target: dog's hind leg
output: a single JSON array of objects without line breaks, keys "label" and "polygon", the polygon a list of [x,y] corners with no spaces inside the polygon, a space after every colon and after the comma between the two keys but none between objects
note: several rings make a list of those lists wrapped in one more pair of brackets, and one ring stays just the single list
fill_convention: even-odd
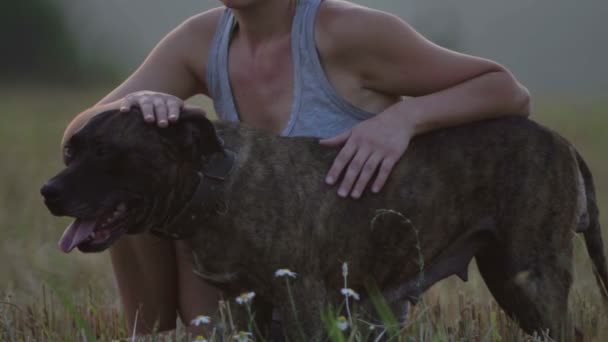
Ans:
[{"label": "dog's hind leg", "polygon": [[516,252],[496,245],[487,247],[475,256],[480,272],[488,287],[497,302],[511,317],[517,321],[522,329],[530,334],[536,333],[541,334],[547,333],[558,341],[570,339],[572,331],[569,326],[567,313],[569,290],[572,282],[571,265],[572,248],[571,244],[565,244],[557,254],[540,254],[539,249],[547,246],[527,246],[532,248],[520,249]]},{"label": "dog's hind leg", "polygon": [[387,301],[393,302],[406,300],[415,304],[424,291],[439,281],[452,275],[456,275],[464,281],[467,281],[468,275],[468,265],[477,252],[493,237],[484,229],[470,231],[466,234],[443,249],[439,255],[425,264],[414,278],[402,284],[398,284],[394,287],[389,288],[384,294]]},{"label": "dog's hind leg", "polygon": [[[410,303],[415,304],[423,293],[431,286],[439,281],[452,275],[456,275],[464,281],[467,280],[468,265],[476,253],[493,238],[491,232],[486,228],[488,224],[483,222],[477,229],[473,229],[443,248],[439,254],[431,260],[425,261],[421,253],[418,260],[419,272],[407,281],[403,282],[398,282],[384,289],[381,294],[397,320],[398,324],[402,325],[406,323]],[[373,308],[371,304],[366,299],[364,307],[368,315],[372,317],[372,322],[376,322],[379,318],[374,314],[377,308]],[[369,282],[367,286],[371,293],[376,292]]]}]

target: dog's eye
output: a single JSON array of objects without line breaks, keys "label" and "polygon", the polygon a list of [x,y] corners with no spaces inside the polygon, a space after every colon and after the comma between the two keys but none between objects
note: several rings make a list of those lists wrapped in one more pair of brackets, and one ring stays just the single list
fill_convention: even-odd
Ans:
[{"label": "dog's eye", "polygon": [[97,159],[106,162],[119,160],[122,155],[121,150],[112,143],[110,142],[98,141],[91,144],[89,148],[92,156]]},{"label": "dog's eye", "polygon": [[94,147],[94,151],[95,155],[99,158],[103,158],[104,157],[108,154],[108,150],[107,146],[101,143],[97,143]]}]

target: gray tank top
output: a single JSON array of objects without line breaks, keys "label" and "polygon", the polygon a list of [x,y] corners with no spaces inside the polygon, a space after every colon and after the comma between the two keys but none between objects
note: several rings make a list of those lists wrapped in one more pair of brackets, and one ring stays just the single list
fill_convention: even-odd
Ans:
[{"label": "gray tank top", "polygon": [[[339,95],[327,79],[320,62],[314,39],[316,13],[322,0],[299,0],[292,26],[291,43],[294,67],[294,93],[289,122],[281,134],[287,136],[311,136],[321,138],[332,137],[375,115],[354,106]],[[234,16],[230,9],[226,8],[221,17],[210,49],[208,61],[206,78],[209,94],[214,101],[215,110],[220,119],[230,121],[239,121],[239,117],[234,100],[228,74],[228,49],[235,22]]]}]

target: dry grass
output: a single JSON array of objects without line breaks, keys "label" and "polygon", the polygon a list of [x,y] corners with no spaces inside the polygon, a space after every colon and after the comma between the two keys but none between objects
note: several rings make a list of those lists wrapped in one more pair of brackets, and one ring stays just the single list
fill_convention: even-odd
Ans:
[{"label": "dry grass", "polygon": [[[0,89],[0,143],[3,161],[0,171],[0,310],[0,341],[44,341],[109,340],[127,337],[127,329],[120,314],[118,298],[107,254],[87,255],[76,253],[66,256],[57,249],[56,243],[68,220],[53,218],[44,207],[39,194],[39,188],[45,180],[61,167],[58,146],[63,129],[73,114],[98,100],[108,89],[82,90],[42,89]],[[432,288],[425,296],[422,304],[414,308],[409,326],[403,336],[405,341],[521,341],[525,337],[494,303],[473,265],[469,282],[463,283],[455,279],[449,279]],[[575,144],[587,161],[595,175],[601,213],[608,213],[608,163],[604,156],[608,141],[604,133],[608,127],[607,103],[569,103],[562,101],[558,105],[542,106],[534,114],[537,120],[557,130]],[[585,249],[580,240],[576,240],[575,283],[571,297],[571,315],[585,335],[585,341],[608,341],[608,317],[599,307],[599,296]],[[602,217],[603,226],[608,228],[608,222]]]}]

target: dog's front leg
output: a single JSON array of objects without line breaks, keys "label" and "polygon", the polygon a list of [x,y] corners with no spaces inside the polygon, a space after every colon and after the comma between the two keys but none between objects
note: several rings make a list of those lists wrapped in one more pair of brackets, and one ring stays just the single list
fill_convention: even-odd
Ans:
[{"label": "dog's front leg", "polygon": [[322,313],[328,304],[328,299],[325,287],[320,280],[308,278],[299,278],[289,282],[289,288],[286,283],[282,287],[276,300],[275,304],[279,312],[283,330],[285,335],[290,342],[314,342],[323,340],[324,332],[322,317]]}]

